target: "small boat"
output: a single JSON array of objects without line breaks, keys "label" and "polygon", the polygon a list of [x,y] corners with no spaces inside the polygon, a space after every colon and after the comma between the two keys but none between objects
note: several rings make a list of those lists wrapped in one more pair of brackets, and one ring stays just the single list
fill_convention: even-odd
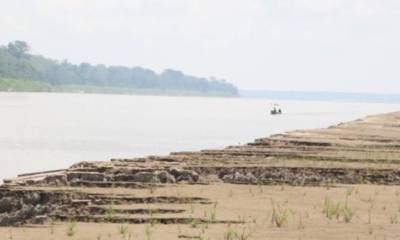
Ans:
[{"label": "small boat", "polygon": [[274,104],[273,108],[274,109],[270,110],[270,114],[273,115],[278,115],[282,114],[282,111],[278,104]]}]

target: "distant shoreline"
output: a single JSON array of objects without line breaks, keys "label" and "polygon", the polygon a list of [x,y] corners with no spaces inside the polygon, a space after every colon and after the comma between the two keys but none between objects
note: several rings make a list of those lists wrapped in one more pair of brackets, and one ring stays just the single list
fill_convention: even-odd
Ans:
[{"label": "distant shoreline", "polygon": [[52,85],[41,81],[18,79],[0,78],[0,92],[31,93],[64,93],[87,94],[104,94],[127,95],[152,96],[174,96],[197,97],[213,97],[236,98],[265,99],[279,101],[316,101],[339,102],[379,103],[394,104],[400,104],[400,94],[365,93],[338,92],[316,91],[288,91],[266,90],[240,90],[237,95],[226,92],[218,91],[212,91],[206,92],[170,89],[157,89],[135,88],[101,86],[83,85]]},{"label": "distant shoreline", "polygon": [[381,103],[400,104],[400,94],[395,94],[391,93],[386,94],[382,93],[363,93],[341,92],[317,91],[289,91],[267,90],[240,90],[239,94],[241,97],[263,99],[288,100],[311,101],[333,101],[350,102],[373,103]]},{"label": "distant shoreline", "polygon": [[58,86],[51,85],[45,82],[29,80],[15,79],[8,79],[0,78],[0,92],[43,93],[71,93],[94,94],[106,94],[129,95],[159,96],[183,96],[206,97],[228,97],[230,98],[239,97],[239,95],[233,95],[228,93],[215,91],[203,92],[183,90],[163,89],[151,89],[129,88],[107,87],[84,85],[56,85]]}]

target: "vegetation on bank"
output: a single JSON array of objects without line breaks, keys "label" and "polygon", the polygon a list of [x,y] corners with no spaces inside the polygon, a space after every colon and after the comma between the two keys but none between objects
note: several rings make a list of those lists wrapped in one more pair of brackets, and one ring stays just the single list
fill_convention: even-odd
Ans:
[{"label": "vegetation on bank", "polygon": [[39,91],[72,92],[107,93],[130,94],[148,94],[171,95],[195,95],[218,96],[238,96],[238,90],[235,86],[225,81],[214,78],[204,78],[187,75],[179,71],[168,69],[159,74],[151,70],[140,67],[134,67],[95,65],[84,63],[77,65],[69,63],[67,60],[61,61],[46,58],[42,56],[29,54],[30,48],[28,44],[22,41],[16,41],[4,46],[0,46],[0,91]]},{"label": "vegetation on bank", "polygon": [[0,91],[19,92],[45,92],[52,91],[52,89],[51,85],[47,84],[48,83],[43,82],[28,80],[19,79],[3,78],[0,77]]},{"label": "vegetation on bank", "polygon": [[90,93],[113,94],[136,95],[150,95],[161,96],[165,95],[174,96],[208,96],[212,97],[215,96],[230,97],[235,96],[228,93],[217,91],[202,92],[194,91],[171,90],[167,89],[166,90],[160,89],[145,89],[114,87],[89,86],[85,85],[58,85],[54,86],[43,82],[37,81],[19,79],[1,78],[0,76],[0,92],[48,92],[71,93]]}]

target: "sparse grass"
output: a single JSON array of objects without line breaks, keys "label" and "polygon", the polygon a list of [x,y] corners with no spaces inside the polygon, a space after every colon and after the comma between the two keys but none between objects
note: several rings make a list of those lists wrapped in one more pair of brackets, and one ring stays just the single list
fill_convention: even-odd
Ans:
[{"label": "sparse grass", "polygon": [[238,237],[238,235],[235,230],[234,230],[230,227],[229,227],[226,232],[224,236],[224,239],[227,240],[233,240]]},{"label": "sparse grass", "polygon": [[106,220],[109,222],[111,222],[115,215],[115,213],[114,202],[110,202],[112,203],[108,205],[106,209],[105,216],[106,214]]},{"label": "sparse grass", "polygon": [[239,235],[238,240],[248,240],[250,238],[251,234],[250,233],[246,233],[244,229],[243,232]]},{"label": "sparse grass", "polygon": [[[367,239],[382,238],[387,231],[394,235],[399,233],[397,226],[400,226],[399,198],[395,197],[396,186],[388,186],[386,190],[379,186],[357,185],[351,193],[346,188],[341,186],[333,188],[328,192],[322,187],[296,187],[286,186],[285,192],[280,192],[280,186],[265,186],[263,195],[259,194],[258,186],[254,186],[255,197],[248,195],[248,186],[213,186],[178,186],[184,198],[201,188],[211,187],[202,197],[206,197],[212,201],[218,198],[218,204],[203,204],[193,201],[178,205],[168,205],[164,203],[123,204],[120,209],[140,209],[140,217],[147,220],[148,224],[131,224],[125,223],[109,224],[83,223],[79,223],[76,228],[76,232],[73,237],[67,237],[66,232],[68,223],[56,222],[54,235],[50,235],[51,222],[49,221],[48,228],[40,231],[48,236],[42,239],[53,240],[63,239],[88,240],[106,240],[117,239],[121,240],[152,239],[176,239],[180,235],[184,239],[222,240],[227,238],[235,240],[252,239],[307,239],[314,234],[322,235],[321,231],[333,233],[332,238],[343,239]],[[152,215],[151,208],[155,218],[188,218],[187,222],[181,223],[170,221],[169,225],[159,224],[153,228],[148,217]],[[14,239],[28,240],[31,238],[23,237],[22,229],[14,230]],[[209,224],[220,220],[236,222],[230,224],[229,228],[224,224]],[[174,190],[170,190],[158,189],[160,195],[175,194]],[[0,228],[0,235],[9,240],[9,234]],[[237,197],[229,198],[228,193],[230,188],[234,190]],[[130,213],[119,213],[119,206],[115,205],[118,216],[126,216]],[[148,194],[148,189],[131,191],[131,192]],[[374,196],[374,192],[376,188],[380,189],[380,196]],[[168,209],[184,210],[186,212],[164,211]],[[117,189],[118,191],[113,190],[113,194],[120,194],[123,190]],[[30,235],[31,229],[27,228],[25,237]],[[327,198],[320,198],[321,194],[327,193]],[[194,205],[196,208],[193,214],[189,214]],[[328,220],[326,212],[331,212],[329,215],[332,220]],[[356,189],[361,190],[358,196]],[[305,191],[307,198],[303,197]],[[273,199],[273,205],[269,204]],[[382,210],[385,205],[386,211]],[[125,224],[129,227],[127,231]]]},{"label": "sparse grass", "polygon": [[299,220],[298,229],[305,229],[305,225],[303,221],[303,216],[300,212],[299,216]]},{"label": "sparse grass", "polygon": [[75,235],[76,233],[76,222],[73,220],[69,220],[67,227],[67,231],[66,233],[68,237],[71,237]]},{"label": "sparse grass", "polygon": [[152,232],[151,234],[151,229],[149,225],[147,225],[145,229],[145,240],[151,240]]},{"label": "sparse grass", "polygon": [[324,201],[323,212],[328,219],[330,220],[334,217],[337,219],[339,219],[340,215],[340,212],[341,206],[339,202],[338,203],[334,203],[329,197],[326,197]]},{"label": "sparse grass", "polygon": [[156,192],[156,188],[155,188],[154,184],[150,184],[149,187],[149,189],[150,195],[154,194]]},{"label": "sparse grass", "polygon": [[9,240],[13,240],[14,239],[12,230],[10,230],[9,233]]},{"label": "sparse grass", "polygon": [[50,230],[50,234],[53,235],[54,233],[55,222],[54,218],[50,218],[50,224],[49,222]]},{"label": "sparse grass", "polygon": [[195,206],[192,204],[190,204],[190,213],[193,214],[195,210]]},{"label": "sparse grass", "polygon": [[124,224],[118,226],[118,230],[119,234],[123,236],[125,238],[128,232],[128,226]]},{"label": "sparse grass", "polygon": [[217,220],[217,208],[218,202],[215,202],[212,209],[210,213],[210,219],[211,223],[215,223]]},{"label": "sparse grass", "polygon": [[238,218],[238,222],[242,223],[240,224],[245,224],[246,222],[246,217],[244,216],[239,215]]},{"label": "sparse grass", "polygon": [[190,221],[190,226],[193,228],[197,228],[199,223],[198,219],[192,218]]},{"label": "sparse grass", "polygon": [[354,192],[354,188],[352,186],[350,189],[349,187],[346,191],[346,197],[350,197],[353,193]]},{"label": "sparse grass", "polygon": [[271,223],[275,226],[279,228],[280,228],[287,224],[288,221],[291,214],[292,216],[293,212],[293,211],[287,207],[287,204],[275,204],[274,201],[270,201],[272,202],[272,206]]},{"label": "sparse grass", "polygon": [[240,234],[234,229],[233,230],[232,226],[228,226],[228,228],[224,235],[224,240],[248,240],[250,237],[250,232],[248,231],[244,228]]},{"label": "sparse grass", "polygon": [[338,202],[334,202],[328,197],[325,198],[323,208],[323,212],[328,219],[331,220],[335,217],[338,221],[341,217],[342,218],[344,222],[349,223],[353,218],[355,214],[354,210],[348,205],[348,198],[346,195],[346,200],[344,203]]},{"label": "sparse grass", "polygon": [[157,219],[154,218],[154,213],[152,209],[150,209],[149,214],[149,218],[150,226],[153,227],[158,223]]},{"label": "sparse grass", "polygon": [[354,210],[346,203],[342,208],[341,212],[342,212],[343,219],[346,223],[350,223],[353,218],[355,214]]}]

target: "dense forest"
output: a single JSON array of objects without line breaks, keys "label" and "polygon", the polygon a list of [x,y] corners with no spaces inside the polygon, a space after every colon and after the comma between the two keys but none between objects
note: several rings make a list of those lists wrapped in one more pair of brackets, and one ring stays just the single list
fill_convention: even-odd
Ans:
[{"label": "dense forest", "polygon": [[78,65],[72,64],[65,60],[61,61],[46,58],[42,56],[30,54],[30,47],[26,42],[20,41],[14,41],[5,46],[0,46],[0,90],[16,91],[20,90],[67,91],[68,89],[78,91],[107,92],[116,92],[133,93],[143,91],[161,93],[176,93],[204,95],[215,95],[234,96],[238,95],[238,91],[235,86],[223,80],[218,80],[214,78],[203,78],[186,75],[179,71],[168,69],[159,74],[151,70],[139,67],[110,66],[100,65],[92,65],[88,63],[82,63]]}]

